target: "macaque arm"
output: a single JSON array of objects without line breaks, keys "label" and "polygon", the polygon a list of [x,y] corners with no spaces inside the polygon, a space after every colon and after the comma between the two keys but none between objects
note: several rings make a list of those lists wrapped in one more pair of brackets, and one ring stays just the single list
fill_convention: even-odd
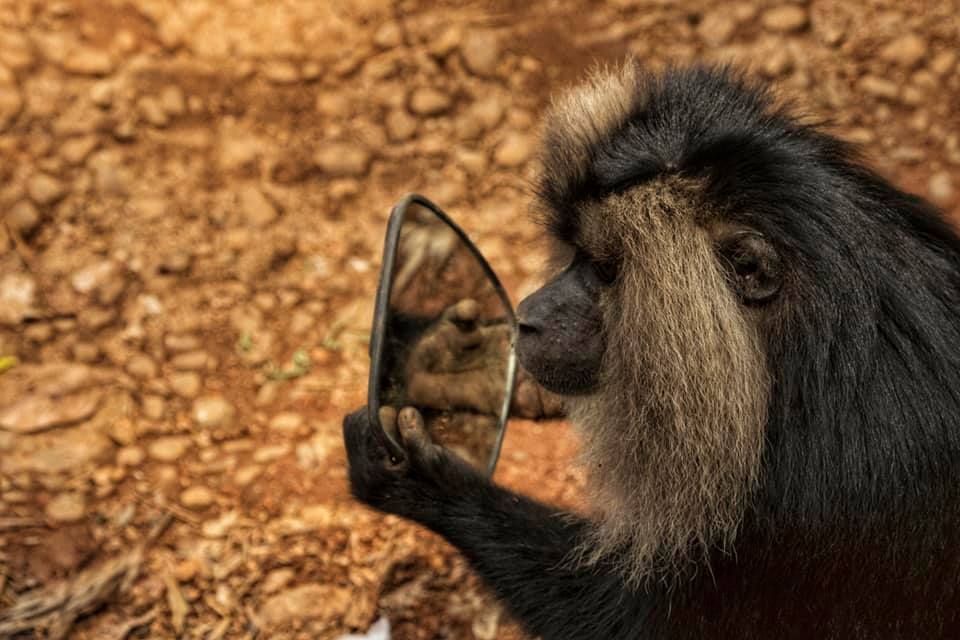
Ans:
[{"label": "macaque arm", "polygon": [[614,567],[608,566],[576,567],[570,557],[586,525],[584,521],[497,486],[481,477],[468,490],[444,499],[441,510],[432,521],[424,523],[443,536],[461,551],[479,574],[529,632],[545,639],[645,638],[649,632],[644,623],[652,603],[650,594],[629,590]]}]

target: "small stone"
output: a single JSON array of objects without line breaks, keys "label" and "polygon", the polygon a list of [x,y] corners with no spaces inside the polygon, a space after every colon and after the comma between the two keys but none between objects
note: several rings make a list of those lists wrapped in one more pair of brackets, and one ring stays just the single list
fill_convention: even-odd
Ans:
[{"label": "small stone", "polygon": [[494,74],[500,60],[500,49],[499,38],[493,32],[485,30],[472,30],[465,35],[460,47],[461,54],[466,68],[475,75],[484,76],[490,76]]},{"label": "small stone", "polygon": [[107,108],[112,105],[114,94],[114,85],[110,82],[105,80],[97,82],[91,86],[89,93],[91,101],[96,105],[102,108]]},{"label": "small stone", "polygon": [[290,412],[284,412],[278,414],[272,418],[269,424],[269,429],[277,431],[291,433],[298,431],[304,424],[304,420],[302,416],[296,413]]},{"label": "small stone", "polygon": [[40,216],[35,206],[29,200],[21,200],[12,206],[5,218],[13,231],[23,237],[29,236],[39,225],[40,221]]},{"label": "small stone", "polygon": [[727,43],[731,38],[736,29],[737,24],[727,8],[722,8],[708,12],[697,26],[697,32],[701,39],[707,44],[713,46],[719,46]]},{"label": "small stone", "polygon": [[52,204],[61,199],[66,195],[66,189],[62,182],[47,174],[39,173],[32,176],[27,183],[27,190],[28,194],[33,201],[40,205],[47,205]]},{"label": "small stone", "polygon": [[256,185],[248,185],[240,189],[238,194],[240,209],[246,223],[256,227],[265,227],[275,220],[279,214],[276,207],[263,193]]},{"label": "small stone", "polygon": [[179,583],[188,583],[192,581],[200,571],[201,567],[200,562],[193,558],[188,558],[177,563],[177,564],[174,568],[174,576]]},{"label": "small stone", "polygon": [[137,102],[138,111],[144,120],[148,123],[159,128],[166,127],[169,123],[169,117],[157,98],[153,96],[143,96]]},{"label": "small stone", "polygon": [[167,350],[174,352],[181,352],[195,350],[199,349],[201,343],[197,336],[190,334],[181,334],[171,333],[164,336],[164,345]]},{"label": "small stone", "polygon": [[349,588],[317,584],[305,584],[278,593],[269,598],[260,609],[259,616],[268,630],[289,625],[297,621],[316,620],[330,621],[342,619],[354,598]]},{"label": "small stone", "polygon": [[238,512],[234,511],[230,511],[216,519],[203,522],[201,526],[201,532],[205,538],[216,539],[225,537],[236,523],[239,518]]},{"label": "small stone", "polygon": [[522,165],[532,156],[535,146],[533,139],[526,135],[513,133],[509,135],[499,144],[494,153],[494,159],[497,164],[504,167],[511,168],[517,167]]},{"label": "small stone", "polygon": [[205,350],[195,350],[178,354],[171,359],[171,364],[174,369],[181,371],[201,371],[206,370],[210,361],[210,357]]},{"label": "small stone", "polygon": [[116,465],[124,467],[135,467],[140,465],[145,460],[146,454],[142,447],[130,445],[119,449],[116,456]]},{"label": "small stone", "polygon": [[956,64],[958,55],[955,51],[947,49],[937,54],[931,61],[929,65],[930,71],[938,77],[944,77],[952,71]]},{"label": "small stone", "polygon": [[192,509],[203,509],[213,504],[215,497],[212,491],[205,487],[201,486],[195,486],[187,489],[180,494],[180,502],[185,506]]},{"label": "small stone", "polygon": [[233,426],[236,413],[234,406],[222,396],[204,396],[194,401],[192,413],[193,419],[200,427],[207,429],[228,429]]},{"label": "small stone", "polygon": [[128,359],[125,364],[125,369],[132,377],[142,380],[148,380],[154,378],[157,374],[157,366],[153,359],[144,354],[135,354]]},{"label": "small stone", "polygon": [[899,93],[899,87],[895,82],[876,76],[868,75],[861,78],[858,84],[859,89],[868,94],[877,97],[890,100],[896,99]]},{"label": "small stone", "polygon": [[153,420],[161,420],[165,415],[166,408],[164,399],[161,396],[150,394],[143,397],[142,404],[142,408],[144,416]]},{"label": "small stone", "polygon": [[186,451],[192,447],[192,442],[190,438],[183,436],[167,436],[158,439],[151,443],[148,447],[149,456],[153,459],[163,462],[176,462]]},{"label": "small stone", "polygon": [[292,569],[284,567],[272,570],[265,576],[261,584],[261,589],[264,594],[272,594],[277,592],[289,585],[295,577],[295,573]]},{"label": "small stone", "polygon": [[262,72],[265,78],[269,81],[275,84],[292,84],[300,81],[300,76],[298,68],[290,62],[284,61],[273,61],[264,65]]},{"label": "small stone", "polygon": [[349,97],[341,93],[329,92],[324,92],[317,96],[315,103],[316,110],[321,114],[330,117],[344,117],[349,115],[352,110],[352,106]]},{"label": "small stone", "polygon": [[284,443],[282,444],[262,446],[254,453],[253,458],[256,463],[266,463],[274,461],[288,455],[291,451],[291,445]]},{"label": "small stone", "polygon": [[786,4],[768,9],[762,14],[762,23],[765,28],[770,31],[780,33],[786,33],[802,30],[807,24],[808,18],[806,10],[802,6]]},{"label": "small stone", "polygon": [[201,389],[201,381],[200,377],[197,373],[190,371],[185,372],[177,372],[170,375],[169,382],[171,390],[177,395],[184,398],[191,399],[195,398],[199,393]]},{"label": "small stone", "polygon": [[950,203],[954,196],[955,192],[950,173],[945,171],[941,171],[930,177],[928,184],[928,191],[932,200],[941,205],[945,205]]},{"label": "small stone", "polygon": [[39,322],[41,323],[34,323],[26,327],[23,334],[26,339],[37,344],[42,344],[48,342],[54,335],[53,327],[48,323]]},{"label": "small stone", "polygon": [[249,485],[262,475],[263,469],[258,465],[251,464],[239,468],[234,475],[234,483],[240,487],[245,487]]},{"label": "small stone", "polygon": [[399,109],[394,109],[387,114],[385,124],[388,137],[391,142],[402,142],[408,140],[414,136],[417,128],[417,120],[411,116],[406,111]]},{"label": "small stone", "polygon": [[409,108],[415,114],[423,116],[429,116],[438,115],[448,110],[452,104],[452,100],[449,95],[432,88],[420,88],[414,90],[411,94],[409,100]]},{"label": "small stone", "polygon": [[158,98],[159,104],[163,111],[168,115],[172,117],[177,117],[183,115],[186,111],[186,99],[182,90],[178,85],[168,85],[161,90]]},{"label": "small stone", "polygon": [[48,518],[54,522],[65,523],[76,522],[84,518],[86,511],[86,501],[83,494],[74,492],[59,494],[50,500],[45,509],[45,513]]},{"label": "small stone", "polygon": [[323,172],[333,177],[361,176],[367,172],[371,161],[371,155],[367,150],[361,147],[344,143],[331,143],[325,145],[314,154],[314,161]]},{"label": "small stone", "polygon": [[63,142],[59,151],[62,158],[71,165],[78,165],[83,163],[87,158],[99,145],[99,141],[95,135],[86,135],[80,136],[72,137]]},{"label": "small stone", "polygon": [[924,39],[914,34],[907,34],[897,38],[889,43],[881,49],[880,55],[883,59],[909,68],[914,66],[920,62],[927,54],[927,45]]},{"label": "small stone", "polygon": [[64,58],[62,65],[65,71],[75,74],[101,76],[109,74],[113,69],[114,64],[109,54],[105,51],[86,46],[78,46]]},{"label": "small stone", "polygon": [[100,358],[101,353],[99,348],[96,344],[87,342],[77,342],[72,348],[73,358],[79,362],[86,363],[92,363],[96,361]]},{"label": "small stone", "polygon": [[24,273],[10,273],[0,277],[0,324],[15,326],[27,319],[34,317],[39,313],[37,307],[37,288],[36,281],[30,276]]},{"label": "small stone", "polygon": [[403,40],[403,33],[397,21],[391,21],[383,24],[374,32],[373,39],[373,43],[378,47],[382,49],[386,49],[395,47],[401,45]]},{"label": "small stone", "polygon": [[70,278],[70,282],[75,291],[83,295],[88,295],[97,291],[116,278],[118,270],[117,264],[109,260],[102,260],[83,267],[75,272]]},{"label": "small stone", "polygon": [[0,131],[4,130],[12,124],[23,108],[23,99],[19,90],[12,82],[8,83],[0,82]]},{"label": "small stone", "polygon": [[180,274],[188,271],[192,261],[192,257],[188,252],[181,250],[175,250],[165,255],[161,261],[160,268],[162,272],[172,274]]}]

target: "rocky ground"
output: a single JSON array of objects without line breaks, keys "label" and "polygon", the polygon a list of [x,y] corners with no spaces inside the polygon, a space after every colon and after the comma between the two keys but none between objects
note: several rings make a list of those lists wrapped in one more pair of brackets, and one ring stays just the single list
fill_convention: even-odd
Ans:
[{"label": "rocky ground", "polygon": [[[365,402],[368,324],[386,214],[393,199],[420,189],[450,211],[477,241],[516,299],[533,286],[542,252],[526,213],[537,122],[550,92],[579,76],[590,63],[632,53],[655,67],[669,61],[735,61],[768,78],[806,111],[860,145],[880,172],[960,216],[960,2],[879,0],[776,5],[757,2],[572,1],[467,3],[375,0],[347,3],[286,0],[0,0],[0,561],[0,636],[49,637],[332,638],[388,616],[396,638],[521,638],[460,558],[438,539],[408,524],[359,508],[347,497],[340,416]],[[576,505],[581,477],[569,464],[576,446],[565,424],[512,422],[497,479],[546,500]]]}]

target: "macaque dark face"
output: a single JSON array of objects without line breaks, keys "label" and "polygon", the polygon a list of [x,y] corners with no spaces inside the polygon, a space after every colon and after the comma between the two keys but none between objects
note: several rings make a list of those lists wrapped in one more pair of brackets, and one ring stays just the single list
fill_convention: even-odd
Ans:
[{"label": "macaque dark face", "polygon": [[518,315],[520,332],[517,347],[519,360],[541,385],[549,390],[562,395],[579,395],[589,393],[595,389],[599,382],[605,347],[602,316],[599,301],[600,292],[610,284],[615,274],[594,264],[579,252],[562,272],[519,304]]}]

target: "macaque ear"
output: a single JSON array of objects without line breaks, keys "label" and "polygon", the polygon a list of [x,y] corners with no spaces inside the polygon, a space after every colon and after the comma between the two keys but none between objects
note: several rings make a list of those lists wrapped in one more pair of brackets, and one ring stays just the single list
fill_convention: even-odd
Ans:
[{"label": "macaque ear", "polygon": [[782,282],[782,265],[780,256],[773,245],[759,233],[752,231],[738,231],[723,238],[719,244],[719,251],[722,262],[727,270],[729,279],[734,289],[744,303],[753,304],[762,304],[770,301],[779,292]]}]

